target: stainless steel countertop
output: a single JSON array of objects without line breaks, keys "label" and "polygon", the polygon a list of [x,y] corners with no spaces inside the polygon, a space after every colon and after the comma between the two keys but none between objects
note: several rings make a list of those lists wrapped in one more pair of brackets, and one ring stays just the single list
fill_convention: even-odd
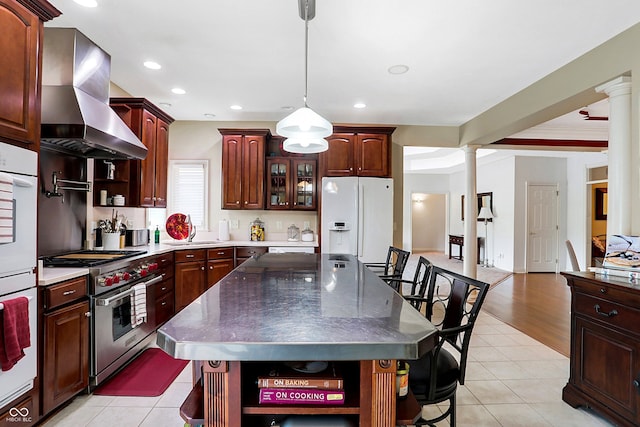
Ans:
[{"label": "stainless steel countertop", "polygon": [[398,294],[351,255],[297,254],[266,254],[247,261],[177,314],[158,331],[157,344],[173,357],[189,360],[224,360],[255,361],[416,359],[431,349],[436,336],[436,328]]}]

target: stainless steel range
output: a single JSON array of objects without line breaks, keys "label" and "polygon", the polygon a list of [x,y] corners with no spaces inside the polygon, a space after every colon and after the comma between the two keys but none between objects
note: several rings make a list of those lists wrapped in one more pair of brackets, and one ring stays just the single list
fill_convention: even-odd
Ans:
[{"label": "stainless steel range", "polygon": [[[152,341],[155,326],[146,321],[136,326],[132,322],[133,293],[135,285],[144,284],[146,289],[163,280],[162,275],[157,274],[159,266],[156,257],[145,255],[147,251],[80,251],[51,257],[42,258],[46,266],[69,267],[74,266],[89,267],[89,292],[91,313],[90,362],[90,388],[95,387],[122,367]],[[151,298],[147,297],[146,312],[151,312]]]}]

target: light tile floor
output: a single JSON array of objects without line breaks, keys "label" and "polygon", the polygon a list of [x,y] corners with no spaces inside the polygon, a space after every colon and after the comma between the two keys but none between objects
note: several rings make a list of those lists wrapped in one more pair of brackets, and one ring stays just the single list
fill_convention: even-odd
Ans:
[{"label": "light tile floor", "polygon": [[[569,362],[567,358],[486,313],[481,313],[475,328],[470,351],[465,385],[458,388],[457,401],[458,427],[472,426],[477,427],[543,427],[609,427],[613,425],[589,411],[572,408],[561,400],[561,392],[568,378]],[[81,395],[45,423],[46,427],[60,426],[125,427],[180,427],[184,424],[179,415],[179,407],[191,389],[191,369],[189,364],[162,396],[151,398],[117,397]],[[427,416],[439,408],[424,407],[424,411]],[[438,426],[447,426],[448,422],[442,421]]]}]

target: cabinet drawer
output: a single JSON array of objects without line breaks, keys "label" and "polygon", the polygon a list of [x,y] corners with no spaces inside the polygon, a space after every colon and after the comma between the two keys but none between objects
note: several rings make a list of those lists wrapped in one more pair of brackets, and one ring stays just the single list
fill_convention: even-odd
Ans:
[{"label": "cabinet drawer", "polygon": [[156,261],[158,264],[158,268],[161,270],[165,268],[170,268],[172,269],[174,262],[174,256],[173,252],[165,254],[164,254],[156,259]]},{"label": "cabinet drawer", "polygon": [[174,291],[175,286],[173,280],[165,280],[155,285],[154,291],[156,299],[160,298],[169,293]]},{"label": "cabinet drawer", "polygon": [[197,250],[183,250],[175,252],[175,263],[185,262],[198,261],[202,261],[206,259],[206,249],[199,249]]},{"label": "cabinet drawer", "polygon": [[640,310],[635,309],[625,305],[620,304],[607,300],[582,293],[576,291],[575,296],[575,310],[577,314],[583,315],[623,329],[631,333],[636,333],[640,332]]},{"label": "cabinet drawer", "polygon": [[47,287],[44,292],[45,298],[45,308],[49,310],[73,301],[85,297],[87,294],[87,281],[86,277],[77,278]]},{"label": "cabinet drawer", "polygon": [[224,247],[222,248],[208,249],[207,254],[207,260],[220,259],[232,259],[234,255],[234,251],[233,247]]},{"label": "cabinet drawer", "polygon": [[240,258],[244,258],[253,256],[260,255],[267,253],[268,249],[269,248],[261,246],[259,247],[236,247],[236,257]]},{"label": "cabinet drawer", "polygon": [[158,327],[168,320],[173,316],[174,312],[174,293],[170,292],[162,297],[157,299],[155,304],[156,320],[156,327]]}]

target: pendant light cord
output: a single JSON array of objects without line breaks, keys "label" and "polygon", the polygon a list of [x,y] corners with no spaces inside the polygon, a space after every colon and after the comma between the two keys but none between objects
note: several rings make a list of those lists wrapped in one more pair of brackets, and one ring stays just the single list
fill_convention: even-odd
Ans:
[{"label": "pendant light cord", "polygon": [[303,99],[304,107],[308,108],[307,102],[308,84],[308,26],[309,0],[306,0],[305,3],[305,65],[304,63],[305,71],[305,80],[304,95]]}]

